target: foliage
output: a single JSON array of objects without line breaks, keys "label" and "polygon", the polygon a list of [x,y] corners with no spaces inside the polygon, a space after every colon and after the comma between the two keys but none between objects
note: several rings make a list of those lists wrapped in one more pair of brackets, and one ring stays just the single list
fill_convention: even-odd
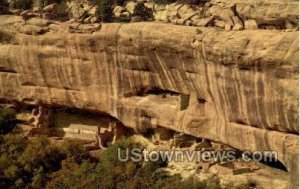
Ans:
[{"label": "foliage", "polygon": [[2,120],[15,118],[16,113],[14,109],[10,108],[0,108],[0,119],[2,119]]},{"label": "foliage", "polygon": [[119,6],[123,6],[125,4],[126,0],[115,0],[115,3]]},{"label": "foliage", "polygon": [[97,188],[96,181],[96,174],[95,169],[96,163],[89,161],[85,160],[81,163],[79,163],[75,161],[71,158],[67,158],[62,162],[62,166],[61,170],[52,174],[52,180],[48,183],[46,188],[50,189],[54,189],[75,188],[73,189],[80,188]]},{"label": "foliage", "polygon": [[44,7],[51,4],[55,3],[59,4],[64,0],[39,0],[42,6]]},{"label": "foliage", "polygon": [[[13,109],[9,108],[0,108],[0,134],[6,134],[13,130],[13,129],[17,123],[17,121],[15,117],[16,113]],[[1,32],[0,35],[1,37]]]},{"label": "foliage", "polygon": [[8,4],[7,0],[0,0],[0,14],[3,14],[8,12]]},{"label": "foliage", "polygon": [[143,2],[138,2],[136,6],[135,5],[134,14],[135,16],[139,16],[144,20],[149,19],[147,18],[151,17],[152,13],[151,10],[150,10],[145,6]]},{"label": "foliage", "polygon": [[40,137],[29,140],[16,134],[9,134],[0,137],[0,188],[43,188],[50,181],[52,174],[53,174],[61,169],[61,162],[66,159],[71,159],[75,161],[87,153],[82,153],[82,147],[75,143],[70,144],[70,142],[64,143],[61,147],[51,144],[49,140],[45,137]]},{"label": "foliage", "polygon": [[14,9],[20,9],[24,10],[31,9],[33,5],[33,0],[11,0],[10,3],[10,7]]},{"label": "foliage", "polygon": [[172,3],[176,2],[176,0],[154,0],[155,3],[161,4],[165,4]]},{"label": "foliage", "polygon": [[[161,161],[155,162],[134,162],[129,160],[128,162],[122,162],[118,160],[117,149],[121,149],[122,156],[126,148],[142,147],[140,144],[136,143],[129,139],[124,139],[111,146],[100,154],[98,163],[89,161],[83,161],[81,164],[69,159],[64,160],[62,164],[62,169],[54,174],[53,178],[47,186],[48,189],[65,188],[84,188],[84,186],[89,186],[89,188],[95,188],[121,189],[125,188],[134,189],[146,188],[159,189],[167,189],[172,188],[179,189],[183,188],[194,189],[206,188],[207,184],[206,182],[199,182],[194,177],[183,181],[179,175],[172,176],[168,176],[168,174],[160,169],[166,165],[166,163]],[[209,187],[213,189],[218,187]],[[75,180],[81,182],[74,182]]]},{"label": "foliage", "polygon": [[65,156],[65,158],[73,159],[75,162],[80,163],[84,161],[85,160],[90,160],[91,158],[89,154],[80,143],[79,141],[75,140],[68,139],[64,141],[63,145],[60,146],[59,149]]},{"label": "foliage", "polygon": [[97,13],[96,13],[98,17],[100,17],[103,22],[107,22],[112,21],[113,11],[113,6],[115,3],[115,1],[113,0],[93,0],[94,3],[98,6]]},{"label": "foliage", "polygon": [[218,180],[212,180],[201,182],[194,178],[184,180],[178,175],[170,176],[160,168],[166,167],[166,163],[162,161],[154,162],[134,162],[130,160],[126,162],[122,162],[118,160],[117,149],[121,149],[122,154],[126,153],[126,148],[143,147],[130,139],[123,139],[100,153],[98,158],[91,157],[79,143],[73,140],[68,140],[59,146],[52,144],[46,137],[40,137],[29,140],[16,134],[9,134],[0,137],[0,188],[40,188],[57,189],[72,188],[76,189],[83,188],[94,188],[121,189],[125,188],[134,189],[146,188],[157,189],[179,189],[183,188],[192,189],[210,189],[219,188]]}]

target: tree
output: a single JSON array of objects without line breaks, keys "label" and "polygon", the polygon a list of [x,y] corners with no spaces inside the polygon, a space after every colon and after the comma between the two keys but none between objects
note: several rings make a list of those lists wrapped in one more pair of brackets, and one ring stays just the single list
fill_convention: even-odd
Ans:
[{"label": "tree", "polygon": [[16,111],[10,108],[0,108],[0,135],[6,134],[13,130],[14,126],[15,127],[17,123],[16,116]]}]

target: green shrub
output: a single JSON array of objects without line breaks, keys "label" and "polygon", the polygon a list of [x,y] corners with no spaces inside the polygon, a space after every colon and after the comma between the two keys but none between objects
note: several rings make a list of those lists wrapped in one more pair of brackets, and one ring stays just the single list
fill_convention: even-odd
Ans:
[{"label": "green shrub", "polygon": [[[61,164],[66,159],[70,159],[77,163],[77,159],[87,153],[86,151],[82,151],[82,147],[75,143],[69,144],[63,143],[62,147],[60,148],[50,143],[50,141],[45,137],[40,137],[29,140],[26,139],[21,136],[14,134],[10,134],[0,137],[0,188],[44,188],[49,181],[50,181],[53,174],[61,169]],[[90,156],[84,157],[90,162]],[[81,163],[87,160],[81,159]],[[3,179],[7,182],[2,183]]]},{"label": "green shrub", "polygon": [[165,4],[172,3],[176,2],[176,0],[154,0],[155,3],[160,4]]},{"label": "green shrub", "polygon": [[62,167],[59,171],[52,174],[52,178],[47,184],[46,188],[49,189],[57,189],[72,188],[76,189],[83,188],[89,188],[93,189],[93,188],[97,189],[96,181],[97,173],[96,175],[95,169],[96,163],[94,163],[90,161],[84,161],[80,164],[73,159],[71,158],[66,158],[62,163]]},{"label": "green shrub", "polygon": [[93,1],[98,7],[98,8],[96,13],[99,18],[102,18],[100,19],[104,22],[107,22],[112,21],[113,15],[113,6],[115,2],[112,0],[93,0]]},{"label": "green shrub", "polygon": [[123,6],[125,4],[126,0],[115,0],[115,3],[120,6]]},{"label": "green shrub", "polygon": [[148,189],[180,189],[184,188],[193,189],[216,189],[220,188],[218,179],[214,178],[201,182],[192,177],[183,181],[180,175],[170,176],[160,168],[165,167],[166,163],[162,161],[154,162],[134,162],[130,160],[127,162],[122,162],[118,160],[118,148],[124,153],[126,148],[143,147],[130,139],[122,139],[99,154],[99,158],[92,158],[87,151],[83,149],[79,142],[69,140],[58,146],[51,144],[46,137],[40,137],[29,140],[15,134],[9,134],[4,136],[0,136],[0,188],[46,188],[51,189],[78,188],[95,188],[122,189],[124,188],[137,189],[143,188]]},{"label": "green shrub", "polygon": [[207,0],[178,0],[179,3],[192,4],[196,4],[203,3],[207,2]]},{"label": "green shrub", "polygon": [[14,9],[20,9],[24,10],[31,9],[33,5],[33,0],[12,0],[9,2],[9,6]]},{"label": "green shrub", "polygon": [[15,110],[14,110],[10,108],[0,108],[0,134],[6,134],[12,131],[16,125],[17,123],[16,116],[15,118],[16,114]]},{"label": "green shrub", "polygon": [[144,20],[146,20],[152,16],[152,14],[151,10],[146,7],[143,2],[139,2],[135,7],[134,12],[134,16],[139,16]]},{"label": "green shrub", "polygon": [[85,160],[89,160],[90,159],[90,155],[89,154],[80,143],[78,140],[66,139],[62,145],[61,145],[59,150],[64,154],[65,158],[70,158],[72,159],[78,163],[80,163]]},{"label": "green shrub", "polygon": [[0,14],[4,14],[8,12],[8,4],[7,0],[0,0]]},{"label": "green shrub", "polygon": [[0,120],[10,119],[14,119],[16,115],[16,111],[14,109],[10,108],[0,108]]},{"label": "green shrub", "polygon": [[39,0],[44,3],[42,4],[45,6],[55,3],[59,4],[64,1],[62,0]]}]

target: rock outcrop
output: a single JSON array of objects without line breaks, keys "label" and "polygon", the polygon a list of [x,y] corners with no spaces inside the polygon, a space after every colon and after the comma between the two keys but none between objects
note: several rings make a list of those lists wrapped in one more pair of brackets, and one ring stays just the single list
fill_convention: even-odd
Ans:
[{"label": "rock outcrop", "polygon": [[220,29],[231,30],[258,29],[298,29],[298,9],[294,7],[298,7],[298,2],[294,1],[284,1],[278,0],[268,1],[246,0],[248,1],[236,0],[232,1],[222,0],[213,0],[203,4],[197,5],[191,5],[175,3],[164,5],[158,4],[146,3],[147,6],[152,8],[155,20],[159,21],[170,22],[175,24],[182,25],[205,27],[216,27]]},{"label": "rock outcrop", "polygon": [[[226,31],[214,28],[179,26],[169,24],[149,22],[132,23],[128,24],[114,23],[98,25],[74,26],[70,23],[54,22],[47,23],[42,19],[33,21],[29,19],[25,24],[20,16],[0,16],[0,29],[7,33],[14,34],[11,38],[11,42],[0,43],[0,98],[9,101],[16,101],[28,104],[66,107],[108,114],[120,121],[126,126],[133,128],[138,132],[148,128],[162,127],[223,143],[241,150],[258,151],[272,150],[277,151],[279,160],[286,166],[291,176],[291,189],[297,185],[298,175],[298,66],[299,47],[298,42],[298,31],[262,30]],[[249,9],[236,4],[235,8],[239,13],[238,17],[231,11],[233,23],[228,30],[241,27],[260,27],[262,23],[278,23],[278,19],[289,20],[297,16],[293,15],[293,8],[285,8],[286,12],[272,16],[253,8],[257,13],[249,15]],[[228,23],[220,21],[225,30]],[[246,25],[243,21],[246,17],[249,21]],[[287,3],[281,6],[288,7],[292,6]],[[192,19],[194,15],[190,15],[186,18]],[[191,12],[187,10],[183,14]]]}]

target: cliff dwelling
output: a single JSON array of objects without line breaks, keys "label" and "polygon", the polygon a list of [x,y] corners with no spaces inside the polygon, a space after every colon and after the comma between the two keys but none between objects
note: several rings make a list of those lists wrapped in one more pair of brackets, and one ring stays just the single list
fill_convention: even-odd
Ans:
[{"label": "cliff dwelling", "polygon": [[46,0],[0,0],[0,188],[84,188],[119,189],[124,188],[141,189],[195,188],[204,189],[242,189],[299,189],[299,2],[295,0]]}]

